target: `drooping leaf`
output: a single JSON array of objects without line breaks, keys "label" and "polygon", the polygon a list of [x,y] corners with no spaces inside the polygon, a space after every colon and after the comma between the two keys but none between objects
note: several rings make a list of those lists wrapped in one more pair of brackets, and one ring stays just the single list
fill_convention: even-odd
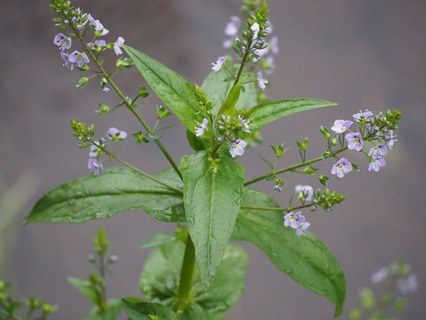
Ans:
[{"label": "drooping leaf", "polygon": [[85,295],[87,299],[88,299],[95,304],[97,303],[97,298],[95,290],[91,286],[89,281],[88,281],[73,277],[67,277],[68,282],[69,282],[83,294]]},{"label": "drooping leaf", "polygon": [[[217,72],[211,72],[204,81],[201,87],[210,99],[214,99],[215,104],[212,112],[215,116],[225,101],[228,94],[234,83],[234,81],[223,81],[229,77],[229,73],[223,68]],[[249,83],[244,84],[245,90],[240,92],[239,98],[235,106],[235,108],[240,110],[252,108],[257,104],[256,91],[254,81]],[[249,71],[244,71],[241,77],[247,77],[251,80],[254,79],[253,74]],[[226,68],[231,68],[236,75],[237,72],[236,67],[226,63]]]},{"label": "drooping leaf", "polygon": [[248,119],[250,123],[250,131],[255,132],[267,124],[268,124],[279,119],[295,113],[309,110],[324,107],[338,105],[335,103],[321,100],[302,98],[300,99],[280,100],[278,101],[268,102],[260,104],[254,107]]},{"label": "drooping leaf", "polygon": [[[239,299],[244,289],[244,276],[248,263],[248,256],[242,248],[235,246],[227,246],[222,262],[217,271],[215,279],[207,289],[200,277],[199,269],[195,267],[192,282],[192,304],[197,304],[208,313],[213,314],[225,311],[236,303]],[[175,297],[177,296],[182,264],[182,259],[185,249],[185,244],[181,241],[176,240],[154,248],[145,263],[140,279],[140,286],[143,293],[148,299],[158,301],[172,307],[175,302]],[[196,311],[200,308],[193,307]],[[205,319],[201,317],[198,319]]]},{"label": "drooping leaf", "polygon": [[167,306],[163,304],[148,302],[135,302],[130,299],[122,298],[122,304],[127,315],[133,320],[151,320],[155,317],[156,320],[177,320],[176,316],[172,309]]},{"label": "drooping leaf", "polygon": [[[309,232],[305,236],[297,237],[294,229],[283,227],[283,213],[260,210],[246,209],[241,208],[231,240],[251,242],[265,252],[275,267],[292,278],[296,282],[308,289],[327,298],[336,305],[335,316],[341,314],[345,297],[345,280],[344,275],[336,259],[328,249],[319,239]],[[243,195],[242,206],[263,207],[278,207],[277,203],[268,195],[254,190],[245,189]]]},{"label": "drooping leaf", "polygon": [[[144,210],[152,217],[162,221],[171,222],[181,222],[185,221],[183,202],[181,195],[145,177],[133,170],[126,167],[118,167],[105,170],[101,176],[88,175],[58,186],[47,193],[38,201],[31,212],[24,221],[25,223],[40,222],[82,223],[91,220],[107,218],[118,213],[125,211]],[[182,183],[173,169],[168,169],[154,176],[160,180],[176,188],[182,188]]]},{"label": "drooping leaf", "polygon": [[123,47],[135,64],[136,68],[140,71],[143,76],[152,89],[164,103],[189,130],[194,130],[197,124],[203,120],[203,116],[200,109],[194,87],[190,83],[177,73],[168,68],[159,62],[151,58],[145,54],[123,44]]},{"label": "drooping leaf", "polygon": [[233,230],[235,221],[240,205],[244,180],[244,170],[242,166],[226,155],[219,154],[215,164],[217,173],[211,168],[212,164],[209,153],[204,150],[195,154],[182,157],[180,166],[184,183],[184,203],[188,229],[195,247],[196,259],[203,281],[207,284],[211,283],[214,278],[215,272],[221,261],[226,247]]}]

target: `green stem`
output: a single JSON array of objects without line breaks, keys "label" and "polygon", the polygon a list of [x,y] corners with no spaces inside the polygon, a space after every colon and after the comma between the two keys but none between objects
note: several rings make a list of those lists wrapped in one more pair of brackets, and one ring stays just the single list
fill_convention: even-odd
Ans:
[{"label": "green stem", "polygon": [[[112,79],[111,75],[106,72],[97,58],[90,49],[84,41],[79,32],[70,21],[70,25],[74,32],[77,36],[87,52],[94,62],[113,88],[123,101],[123,102],[127,107],[134,115],[147,131],[148,133],[152,134],[153,132],[149,126],[137,112],[134,108],[131,103],[129,103],[124,95]],[[156,138],[155,142],[158,146],[165,156],[180,178],[182,179],[182,175],[177,165],[172,158],[161,142]]]},{"label": "green stem", "polygon": [[[302,162],[298,164],[276,171],[275,170],[275,174],[279,174],[297,169],[303,167],[307,166],[314,163],[318,162],[330,157],[333,157],[339,153],[340,153],[344,151],[349,147],[344,147],[339,149],[334,152],[329,156],[325,158],[321,156],[310,160],[306,162]],[[265,179],[269,174],[267,174],[261,176],[245,182],[244,186],[247,186],[255,183]]]},{"label": "green stem", "polygon": [[233,87],[234,86],[238,83],[238,82],[242,73],[244,66],[244,65],[247,60],[247,58],[249,54],[251,45],[252,44],[252,40],[251,39],[248,43],[246,52],[245,53],[242,59],[242,61],[239,70],[235,79]]},{"label": "green stem", "polygon": [[188,305],[191,301],[191,297],[192,279],[195,262],[195,248],[192,240],[188,234],[182,266],[178,295],[177,299],[176,312],[179,320],[181,318],[183,313]]},{"label": "green stem", "polygon": [[19,317],[12,314],[8,313],[5,312],[0,310],[0,316],[1,316],[9,317],[4,319],[22,320],[23,320],[23,319]]},{"label": "green stem", "polygon": [[255,210],[274,211],[280,211],[280,212],[284,211],[288,212],[305,208],[310,207],[313,205],[312,202],[311,204],[307,204],[296,207],[282,208],[264,207],[245,206],[241,206],[240,208],[242,209]]}]

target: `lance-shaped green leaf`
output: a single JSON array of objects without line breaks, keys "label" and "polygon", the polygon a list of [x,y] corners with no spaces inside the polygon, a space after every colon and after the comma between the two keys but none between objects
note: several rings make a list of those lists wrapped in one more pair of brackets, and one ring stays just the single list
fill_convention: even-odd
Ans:
[{"label": "lance-shaped green leaf", "polygon": [[[192,290],[190,307],[185,311],[185,314],[193,315],[200,314],[210,314],[221,319],[219,313],[225,311],[234,305],[238,301],[244,290],[244,277],[248,262],[248,256],[242,248],[237,246],[228,246],[225,251],[222,262],[217,270],[216,277],[209,287],[207,288],[200,278],[199,268],[195,268],[192,280]],[[145,263],[140,279],[140,286],[143,293],[148,299],[158,301],[171,307],[175,304],[178,293],[180,276],[182,265],[182,256],[184,255],[185,245],[182,241],[176,240],[157,247],[152,251]],[[198,318],[190,317],[187,319],[211,319],[200,315]]]},{"label": "lance-shaped green leaf", "polygon": [[[210,99],[213,99],[215,104],[212,113],[216,115],[228,96],[228,94],[234,83],[234,81],[223,81],[229,77],[229,73],[223,68],[217,72],[211,72],[204,81],[202,85],[203,91],[207,94]],[[240,92],[239,98],[235,106],[235,108],[240,110],[254,107],[257,103],[257,96],[254,82],[244,84],[244,90]],[[249,71],[243,71],[242,78],[247,77],[249,81],[254,79],[253,74]],[[230,69],[236,74],[235,66],[227,64],[224,66]]]},{"label": "lance-shaped green leaf", "polygon": [[85,295],[87,299],[88,299],[95,304],[99,301],[98,300],[96,292],[91,285],[89,281],[88,281],[73,277],[67,277],[68,282],[69,282],[83,294]]},{"label": "lance-shaped green leaf", "polygon": [[152,89],[165,104],[189,130],[193,131],[197,124],[201,122],[204,118],[200,110],[194,86],[177,73],[168,68],[159,62],[151,58],[145,54],[123,44],[123,47],[133,61],[136,67],[141,73]]},{"label": "lance-shaped green leaf", "polygon": [[[152,217],[162,221],[171,222],[185,222],[185,216],[182,195],[141,175],[137,172],[126,167],[118,167],[105,170],[101,176],[88,175],[66,183],[59,186],[46,193],[35,205],[32,211],[25,219],[24,223],[40,222],[81,223],[91,220],[107,218],[118,213],[125,211],[144,210]],[[176,188],[182,188],[182,183],[172,168],[155,175],[156,178]]]},{"label": "lance-shaped green leaf", "polygon": [[267,124],[268,124],[279,119],[295,113],[328,106],[333,106],[338,105],[335,103],[321,100],[302,98],[300,99],[280,100],[278,101],[268,102],[260,104],[254,107],[248,119],[250,123],[250,131],[255,132]]},{"label": "lance-shaped green leaf", "polygon": [[[297,237],[294,229],[283,227],[283,213],[261,210],[246,209],[242,208],[236,222],[232,240],[251,242],[265,252],[275,267],[292,278],[296,282],[308,289],[327,298],[336,305],[335,316],[341,314],[345,297],[345,280],[344,275],[336,259],[328,249],[319,239],[309,232],[305,236]],[[241,207],[278,207],[277,203],[267,194],[245,188]]]},{"label": "lance-shaped green leaf", "polygon": [[122,304],[127,315],[133,320],[177,320],[176,314],[167,306],[162,304],[142,301],[136,301],[133,299],[127,299],[122,299]]},{"label": "lance-shaped green leaf", "polygon": [[214,278],[215,272],[221,261],[233,229],[240,205],[244,180],[244,168],[228,156],[219,153],[213,165],[209,153],[204,150],[195,154],[182,157],[180,166],[184,183],[184,204],[188,229],[195,248],[196,260],[201,273],[201,278],[206,284],[210,284]]}]

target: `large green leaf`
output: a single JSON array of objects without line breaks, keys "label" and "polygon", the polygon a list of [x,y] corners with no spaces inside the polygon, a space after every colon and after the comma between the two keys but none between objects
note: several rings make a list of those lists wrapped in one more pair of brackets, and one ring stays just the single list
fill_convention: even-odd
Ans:
[{"label": "large green leaf", "polygon": [[[319,239],[309,232],[305,236],[297,237],[294,229],[283,227],[283,213],[260,210],[241,209],[236,222],[232,240],[247,241],[252,243],[264,251],[276,268],[289,276],[298,283],[308,289],[318,294],[327,297],[331,302],[336,303],[335,316],[341,314],[345,297],[345,280],[344,275],[336,259],[328,249]],[[254,190],[244,189],[242,206],[265,207],[278,207],[277,203],[268,195]]]},{"label": "large green leaf", "polygon": [[184,313],[182,319],[183,320],[226,320],[222,313],[212,313],[200,306],[199,304],[195,303],[191,303],[187,308]]},{"label": "large green leaf", "polygon": [[205,150],[182,158],[180,166],[184,183],[184,201],[185,211],[189,233],[194,244],[197,263],[201,273],[201,277],[206,284],[210,284],[214,278],[215,272],[221,261],[233,229],[240,205],[244,180],[244,170],[242,166],[226,155],[218,154],[215,164],[216,174],[212,168],[212,163],[209,159],[210,155]]},{"label": "large green leaf", "polygon": [[[49,221],[50,222],[73,223],[80,223],[91,220],[106,218],[124,211],[143,210],[156,219],[169,222],[184,222],[185,218],[182,195],[175,192],[145,177],[133,170],[125,167],[106,169],[101,176],[89,175],[63,184],[51,190],[38,200],[30,214],[25,219],[25,223]],[[182,188],[182,183],[173,169],[168,169],[154,176],[160,180],[176,188]]]},{"label": "large green leaf", "polygon": [[[244,289],[244,276],[248,263],[248,256],[242,248],[235,246],[228,246],[226,250],[221,264],[217,270],[215,279],[207,289],[200,277],[199,269],[195,268],[192,281],[192,305],[196,304],[205,311],[199,311],[214,314],[225,311],[236,303],[239,299]],[[148,299],[166,304],[172,307],[175,302],[175,297],[177,296],[185,245],[182,241],[176,240],[157,247],[152,251],[145,263],[140,279],[140,286],[143,293]],[[194,313],[200,308],[193,306],[190,313]],[[197,319],[208,319],[201,317]]]},{"label": "large green leaf", "polygon": [[282,100],[270,102],[263,103],[258,105],[254,107],[248,119],[250,123],[250,131],[255,132],[267,124],[268,124],[279,119],[295,113],[309,110],[324,107],[338,105],[335,103],[321,100],[302,98],[300,99]]},{"label": "large green leaf", "polygon": [[177,318],[174,312],[167,306],[162,304],[149,302],[136,302],[131,299],[122,299],[122,304],[127,315],[133,320],[152,320],[152,316],[157,317],[154,319],[163,320],[176,320]]},{"label": "large green leaf", "polygon": [[89,281],[88,281],[73,277],[67,277],[68,282],[69,282],[83,294],[85,295],[87,299],[88,299],[95,304],[98,302],[98,299],[95,291],[91,285]]},{"label": "large green leaf", "polygon": [[194,87],[190,83],[177,73],[171,70],[159,62],[151,58],[145,54],[123,44],[123,47],[133,61],[136,67],[141,73],[152,89],[158,96],[170,109],[177,117],[190,131],[194,131],[194,129],[204,118],[200,111],[199,105]]},{"label": "large green leaf", "polygon": [[[201,87],[210,99],[214,99],[214,107],[212,112],[215,116],[225,101],[228,94],[234,83],[234,81],[223,81],[231,75],[223,68],[217,72],[214,71],[210,73],[204,81]],[[257,103],[257,96],[254,82],[244,84],[244,91],[241,91],[239,98],[235,106],[235,108],[240,110],[254,107]],[[247,76],[250,80],[254,79],[252,73],[249,71],[243,71],[242,78]],[[230,64],[226,64],[225,66],[234,70],[236,68]],[[235,75],[238,70],[235,70]]]}]

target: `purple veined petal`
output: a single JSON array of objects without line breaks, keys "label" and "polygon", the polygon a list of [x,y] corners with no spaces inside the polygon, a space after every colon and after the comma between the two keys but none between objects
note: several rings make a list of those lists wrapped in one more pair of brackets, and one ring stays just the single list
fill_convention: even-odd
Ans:
[{"label": "purple veined petal", "polygon": [[122,140],[126,139],[127,135],[128,134],[124,131],[120,131],[119,129],[112,127],[108,129],[106,134],[109,139],[114,141],[118,140]]},{"label": "purple veined petal", "polygon": [[72,44],[72,40],[71,38],[66,36],[62,33],[58,33],[55,37],[54,40],[54,44],[57,46],[59,46],[61,51],[63,51],[66,49],[70,49]]},{"label": "purple veined petal", "polygon": [[385,145],[381,144],[376,146],[375,146],[371,148],[368,155],[374,158],[375,158],[386,155],[387,153],[387,149]]},{"label": "purple veined petal", "polygon": [[352,121],[346,120],[336,120],[335,119],[334,124],[330,129],[337,133],[342,133],[348,130],[348,129],[353,123]]},{"label": "purple veined petal", "polygon": [[73,62],[72,64],[69,60],[69,55],[63,52],[60,52],[61,58],[62,58],[64,62],[63,66],[72,71],[74,67]]},{"label": "purple veined petal", "polygon": [[85,64],[89,63],[90,61],[86,54],[87,53],[82,53],[76,50],[69,54],[69,61],[74,64],[78,67],[82,67]]},{"label": "purple veined petal", "polygon": [[223,66],[227,59],[227,56],[225,56],[218,58],[218,60],[214,63],[212,63],[212,70],[214,70],[216,72],[220,70]]},{"label": "purple veined petal", "polygon": [[98,150],[99,150],[97,146],[93,145],[90,148],[89,157],[94,158],[96,158],[98,155]]},{"label": "purple veined petal", "polygon": [[266,88],[266,84],[268,84],[268,80],[264,79],[263,78],[262,72],[260,70],[257,74],[257,79],[258,85],[261,90],[264,90]]},{"label": "purple veined petal", "polygon": [[103,170],[103,168],[102,163],[99,163],[96,159],[92,158],[88,159],[88,167],[90,171],[91,172],[97,176],[99,176],[102,174]]},{"label": "purple veined petal", "polygon": [[379,172],[381,168],[386,166],[386,160],[382,157],[380,156],[376,158],[373,158],[369,164],[368,171],[372,171]]},{"label": "purple veined petal", "polygon": [[196,136],[202,136],[204,133],[207,127],[208,123],[208,119],[204,118],[202,122],[197,125],[200,127],[195,127]]},{"label": "purple veined petal", "polygon": [[289,213],[284,216],[284,226],[294,228],[292,229],[296,229],[306,220],[305,218],[301,213],[301,211],[295,213],[291,212]]},{"label": "purple veined petal", "polygon": [[125,41],[124,38],[123,39],[120,35],[114,45],[114,51],[116,55],[121,55],[123,53],[121,49],[121,48]]},{"label": "purple veined petal", "polygon": [[95,40],[92,44],[92,42],[87,43],[87,46],[91,49],[95,48],[96,47],[102,48],[106,47],[106,41],[101,39],[99,40]]},{"label": "purple veined petal", "polygon": [[296,236],[304,236],[306,234],[307,230],[310,226],[311,224],[308,222],[304,222],[300,227],[296,229]]},{"label": "purple veined petal", "polygon": [[361,151],[363,144],[362,136],[360,133],[356,132],[351,132],[345,136],[345,139],[348,144],[348,149],[352,150]]},{"label": "purple veined petal", "polygon": [[358,122],[365,121],[369,118],[373,116],[373,113],[370,111],[366,110],[365,112],[360,111],[360,112],[353,115],[354,120]]},{"label": "purple veined petal", "polygon": [[230,150],[229,150],[232,157],[234,158],[238,156],[242,156],[245,152],[245,149],[248,143],[243,140],[239,139],[231,145]]},{"label": "purple veined petal", "polygon": [[309,201],[311,201],[313,196],[313,193],[314,191],[312,187],[308,185],[298,185],[295,187],[295,191],[297,195],[301,194],[302,195],[304,200]]},{"label": "purple veined petal", "polygon": [[350,162],[344,158],[342,158],[334,164],[331,170],[331,173],[338,176],[339,178],[343,178],[346,174],[352,171],[352,166]]}]

